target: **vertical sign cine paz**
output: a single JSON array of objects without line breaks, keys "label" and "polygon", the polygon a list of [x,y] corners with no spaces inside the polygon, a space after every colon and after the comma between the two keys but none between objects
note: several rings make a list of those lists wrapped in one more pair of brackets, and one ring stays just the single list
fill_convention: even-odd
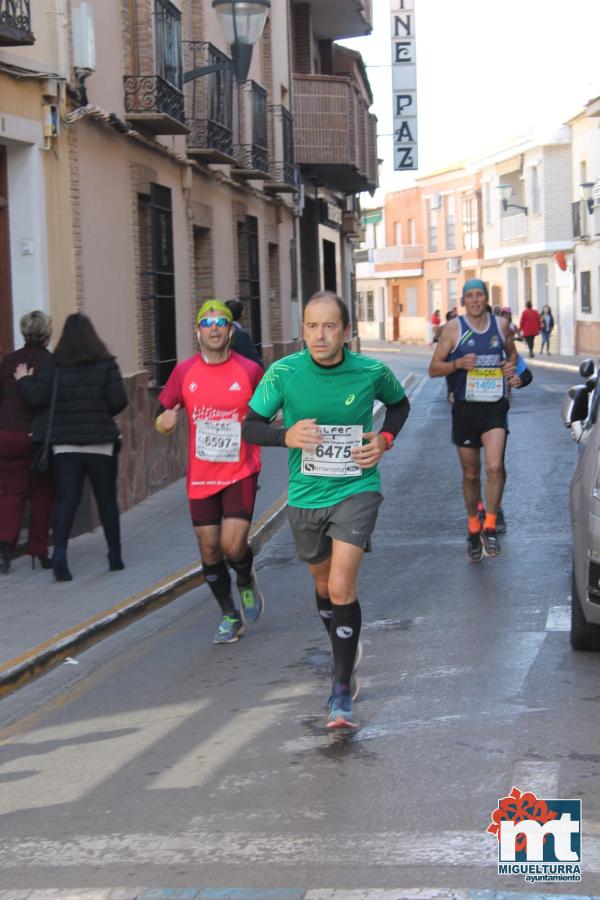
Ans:
[{"label": "vertical sign cine paz", "polygon": [[418,166],[417,109],[416,54],[415,16],[415,0],[391,0],[392,78],[394,111],[393,118],[394,170],[416,170]]}]

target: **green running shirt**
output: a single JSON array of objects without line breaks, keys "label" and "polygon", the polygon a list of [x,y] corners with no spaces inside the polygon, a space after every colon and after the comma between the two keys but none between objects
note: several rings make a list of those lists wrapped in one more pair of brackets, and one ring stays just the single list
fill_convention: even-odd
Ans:
[{"label": "green running shirt", "polygon": [[[270,366],[255,391],[249,407],[259,415],[272,419],[281,408],[286,429],[302,419],[316,418],[318,425],[362,425],[364,433],[372,431],[373,402],[378,399],[388,406],[399,402],[406,396],[402,386],[387,365],[368,357],[345,350],[343,362],[331,367],[320,366],[314,362],[307,349],[281,359]],[[288,452],[289,484],[288,502],[290,506],[302,508],[320,508],[334,505],[353,494],[380,490],[380,478],[377,466],[362,471],[359,477],[338,477],[306,475],[301,472],[302,450],[291,448]]]}]

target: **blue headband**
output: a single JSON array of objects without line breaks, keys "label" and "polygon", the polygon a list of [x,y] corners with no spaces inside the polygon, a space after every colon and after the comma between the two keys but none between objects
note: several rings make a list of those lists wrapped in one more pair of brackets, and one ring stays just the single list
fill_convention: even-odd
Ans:
[{"label": "blue headband", "polygon": [[473,278],[466,281],[463,287],[462,292],[462,297],[464,298],[466,293],[470,290],[478,289],[484,292],[487,300],[488,296],[488,290],[486,284],[482,280],[477,278]]}]

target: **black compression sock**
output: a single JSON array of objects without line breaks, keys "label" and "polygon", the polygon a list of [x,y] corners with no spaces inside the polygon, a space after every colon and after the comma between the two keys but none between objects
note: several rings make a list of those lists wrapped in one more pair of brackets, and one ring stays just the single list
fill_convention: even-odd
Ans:
[{"label": "black compression sock", "polygon": [[239,561],[228,560],[232,568],[236,571],[237,577],[237,586],[244,587],[251,583],[251,573],[254,556],[252,549],[248,546],[244,557]]},{"label": "black compression sock", "polygon": [[231,593],[231,580],[227,566],[223,559],[219,563],[211,565],[203,563],[203,570],[206,581],[218,602],[224,616],[236,612]]},{"label": "black compression sock", "polygon": [[315,590],[315,597],[319,615],[328,634],[330,634],[331,629],[332,607],[331,599],[323,597]]},{"label": "black compression sock", "polygon": [[361,609],[358,599],[354,603],[347,605],[333,604],[333,613],[331,621],[331,629],[330,633],[333,653],[334,667],[334,682],[349,686],[360,634],[361,624]]}]

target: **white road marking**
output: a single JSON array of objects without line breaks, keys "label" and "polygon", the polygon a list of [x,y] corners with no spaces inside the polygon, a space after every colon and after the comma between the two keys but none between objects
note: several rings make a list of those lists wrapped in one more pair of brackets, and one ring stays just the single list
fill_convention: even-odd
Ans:
[{"label": "white road marking", "polygon": [[209,735],[206,739],[201,741],[175,764],[152,781],[149,789],[171,789],[196,788],[204,784],[239,754],[241,750],[269,728],[280,715],[287,711],[287,701],[292,698],[314,692],[314,687],[307,683],[297,683],[292,686],[282,686],[274,689],[265,696],[263,704],[249,708],[235,714],[227,724]]},{"label": "white road marking", "polygon": [[536,794],[539,799],[559,799],[559,785],[560,763],[530,759],[524,759],[516,762],[512,771],[512,779],[510,787],[515,786],[523,792],[530,791]]},{"label": "white road marking", "polygon": [[[0,779],[2,786],[0,797],[0,812],[23,810],[68,803],[77,801],[114,774],[116,759],[121,768],[181,725],[182,721],[193,717],[210,705],[211,699],[207,698],[199,701],[161,706],[159,711],[148,709],[128,709],[124,712],[34,729],[19,737],[19,751],[16,757],[2,762],[3,752],[11,753],[11,739],[0,745]],[[89,745],[103,748],[104,752],[95,753],[93,767],[84,749]],[[19,776],[14,780],[2,778],[11,774]],[[57,773],[63,773],[63,777],[57,777]]]},{"label": "white road marking", "polygon": [[560,605],[551,607],[548,612],[545,628],[546,631],[568,632],[570,629],[571,619],[570,596],[568,605]]},{"label": "white road marking", "polygon": [[[75,836],[64,842],[34,837],[6,840],[0,848],[0,870],[19,870],[21,876],[39,867],[58,869],[91,866],[97,872],[102,868],[109,872],[114,866],[140,867],[166,867],[178,865],[211,866],[226,865],[231,881],[238,881],[239,876],[231,877],[232,872],[250,865],[255,872],[257,866],[307,866],[313,873],[317,866],[330,867],[332,859],[353,858],[359,845],[364,858],[361,871],[424,866],[432,869],[466,867],[476,870],[488,869],[492,876],[497,865],[498,841],[483,829],[475,831],[401,832],[351,832],[322,835],[311,833],[290,835],[280,833],[249,831],[223,832],[187,830],[178,834],[136,833],[113,833]],[[586,876],[600,873],[600,838],[586,835],[584,827],[584,867]]]}]

